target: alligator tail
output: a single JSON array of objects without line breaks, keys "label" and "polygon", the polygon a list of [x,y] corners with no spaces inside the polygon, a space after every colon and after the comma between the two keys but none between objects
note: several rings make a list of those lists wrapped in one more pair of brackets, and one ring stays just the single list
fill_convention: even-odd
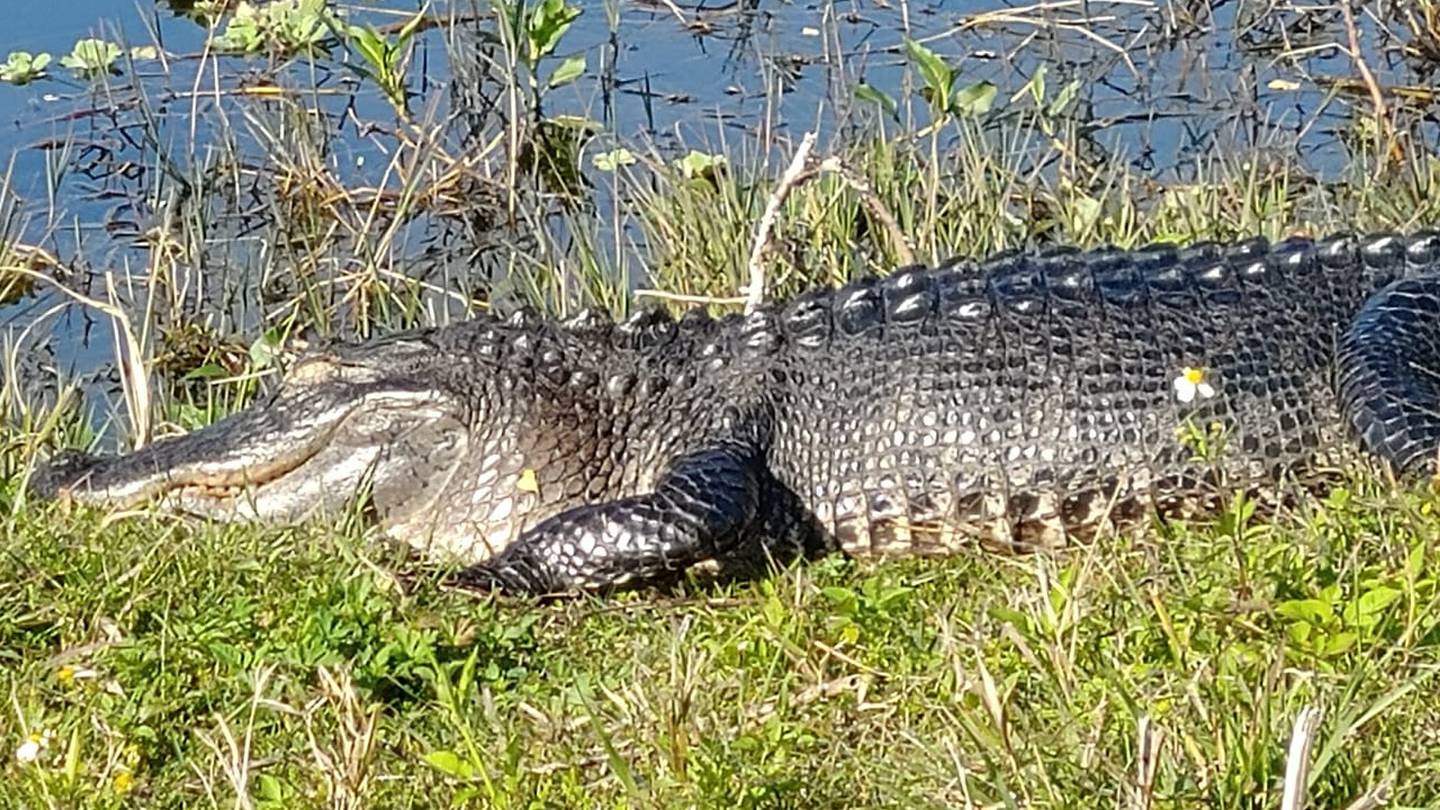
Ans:
[{"label": "alligator tail", "polygon": [[1401,475],[1432,474],[1440,470],[1440,342],[1440,276],[1433,275],[1396,281],[1372,295],[1341,337],[1337,359],[1337,388],[1343,417],[1361,445]]}]

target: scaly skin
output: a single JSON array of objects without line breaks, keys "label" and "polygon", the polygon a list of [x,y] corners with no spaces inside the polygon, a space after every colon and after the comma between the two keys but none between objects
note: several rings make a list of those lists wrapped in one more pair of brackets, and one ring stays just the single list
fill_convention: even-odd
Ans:
[{"label": "scaly skin", "polygon": [[[470,564],[453,579],[461,587],[532,593],[648,582],[672,576],[703,560],[840,549],[851,555],[949,553],[973,543],[1009,550],[1055,547],[1148,517],[1209,511],[1239,489],[1270,494],[1324,483],[1337,465],[1367,457],[1405,474],[1426,466],[1440,444],[1440,280],[1440,237],[1426,234],[1301,241],[1004,256],[978,266],[954,263],[823,291],[717,322],[694,312],[677,322],[650,312],[616,326],[587,315],[565,324],[525,318],[480,320],[313,355],[298,364],[273,400],[209,428],[117,458],[63,456],[32,485],[42,493],[115,506],[157,496],[173,508],[223,519],[289,520],[341,508],[363,490],[389,534],[424,551]],[[1204,391],[1183,402],[1176,382],[1190,368]],[[1204,460],[1195,459],[1200,435],[1208,436]]]}]

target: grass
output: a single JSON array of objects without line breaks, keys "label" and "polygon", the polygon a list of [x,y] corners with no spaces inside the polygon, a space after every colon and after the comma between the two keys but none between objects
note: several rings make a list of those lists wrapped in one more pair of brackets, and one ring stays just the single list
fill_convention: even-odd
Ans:
[{"label": "grass", "polygon": [[[1277,807],[1293,722],[1309,706],[1322,714],[1308,759],[1309,807],[1344,807],[1385,791],[1393,807],[1439,807],[1440,521],[1430,488],[1393,488],[1361,475],[1327,497],[1260,519],[1242,502],[1209,524],[1161,526],[1056,555],[864,564],[832,558],[754,582],[538,604],[479,602],[426,585],[402,595],[387,572],[403,565],[359,519],[269,529],[186,524],[156,514],[117,517],[26,502],[20,485],[40,452],[95,441],[94,431],[21,336],[4,346],[0,414],[0,807],[447,807]],[[386,56],[388,119],[345,131],[384,159],[352,171],[334,102],[316,87],[331,63],[321,56],[277,62],[265,95],[225,81],[192,102],[212,127],[198,142],[153,110],[178,98],[130,76],[97,78],[140,151],[109,158],[155,169],[127,186],[93,165],[101,184],[149,215],[111,280],[89,294],[131,314],[122,342],[151,373],[146,420],[164,430],[207,423],[246,403],[304,329],[344,336],[450,320],[524,301],[558,314],[586,304],[626,313],[633,279],[671,307],[684,295],[725,311],[746,277],[752,234],[789,145],[770,135],[675,150],[585,133],[541,112],[552,58],[529,60],[528,28],[515,17],[477,49],[454,25],[414,41],[446,48],[460,88],[502,88],[447,115],[422,94],[407,101],[395,90],[422,60]],[[1341,177],[1318,177],[1278,140],[1223,152],[1165,173],[1143,173],[1103,147],[1083,110],[1056,105],[1056,93],[1008,87],[991,115],[933,115],[920,96],[900,99],[896,116],[868,117],[820,149],[868,184],[924,260],[1030,244],[1168,241],[1428,226],[1440,221],[1439,167],[1417,111],[1394,106],[1378,128],[1363,97],[1340,134],[1353,156]],[[826,172],[788,196],[767,256],[771,296],[893,267],[899,253],[849,182]],[[93,257],[66,242],[61,166],[81,153],[58,150],[49,209],[35,217],[9,187],[0,196],[0,258],[79,286]],[[1403,20],[1417,50],[1434,41],[1430,2]],[[633,160],[602,172],[588,158],[622,146]],[[1380,144],[1378,129],[1407,137]]]},{"label": "grass", "polygon": [[4,764],[0,804],[19,807],[220,806],[273,807],[706,807],[1135,806],[1140,724],[1159,740],[1145,801],[1157,806],[1271,807],[1278,801],[1291,722],[1304,705],[1322,710],[1310,774],[1311,806],[1339,807],[1377,787],[1392,786],[1394,806],[1434,806],[1440,777],[1433,709],[1440,694],[1440,519],[1428,494],[1388,494],[1362,482],[1277,520],[1247,521],[1241,508],[1210,528],[1167,527],[1053,557],[1005,558],[974,554],[946,561],[863,565],[834,558],[732,588],[567,601],[547,606],[479,603],[426,586],[406,597],[391,591],[384,557],[358,524],[277,530],[185,526],[160,520],[104,522],[97,516],[30,507],[6,522],[0,551],[11,574],[0,598],[1,739],[16,745],[34,733],[49,741],[37,765]]}]

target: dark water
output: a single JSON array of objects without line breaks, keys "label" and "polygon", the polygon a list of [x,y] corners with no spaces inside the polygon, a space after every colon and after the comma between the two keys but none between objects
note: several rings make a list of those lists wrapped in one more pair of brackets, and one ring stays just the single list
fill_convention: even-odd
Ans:
[{"label": "dark water", "polygon": [[[829,142],[873,115],[873,107],[855,102],[854,87],[862,81],[897,99],[914,98],[915,82],[901,45],[907,36],[923,40],[960,71],[960,83],[994,81],[1002,100],[1020,91],[1042,65],[1052,94],[1069,81],[1080,82],[1079,110],[1107,158],[1165,178],[1220,150],[1264,146],[1298,159],[1318,174],[1341,171],[1348,155],[1338,134],[1366,102],[1330,82],[1355,76],[1338,12],[1278,3],[1062,0],[1043,3],[966,0],[951,2],[636,3],[589,3],[551,60],[584,53],[588,69],[583,79],[546,96],[545,113],[582,115],[601,124],[609,141],[653,144],[660,150],[723,149],[760,142],[789,143],[811,128]],[[117,273],[120,297],[137,312],[145,307],[146,233],[184,206],[155,179],[167,172],[195,178],[223,140],[239,154],[264,159],[249,120],[265,120],[261,100],[197,101],[191,92],[278,76],[292,86],[321,86],[329,95],[315,99],[331,135],[327,158],[348,183],[381,183],[385,149],[358,122],[394,122],[383,99],[344,68],[342,56],[274,68],[265,58],[198,60],[207,32],[163,3],[63,0],[50,3],[11,3],[0,39],[0,52],[23,50],[55,54],[49,79],[22,88],[0,84],[0,151],[10,157],[8,238],[44,247],[77,273],[66,282],[101,296],[100,272]],[[248,333],[273,316],[258,294],[227,294],[223,290],[259,290],[270,248],[247,220],[246,199],[222,197],[200,213],[214,225],[194,294],[221,332]],[[73,373],[94,369],[114,358],[107,319],[43,290],[0,309],[0,326],[35,349],[31,356]],[[474,51],[463,38],[494,21],[425,32],[411,68],[429,121],[464,112],[474,77],[447,55]],[[1430,62],[1414,55],[1416,40],[1398,3],[1395,17],[1359,20],[1365,58],[1382,84],[1428,86]],[[165,64],[139,63],[98,91],[57,64],[80,36],[99,36],[128,45],[159,44],[171,57]],[[433,246],[451,244],[449,226],[425,222],[413,231],[417,272],[435,272],[438,285],[467,287],[464,263],[477,264],[474,249],[437,262]],[[419,4],[396,1],[342,6],[356,20],[393,24]],[[485,16],[488,3],[431,3],[432,13]]]}]

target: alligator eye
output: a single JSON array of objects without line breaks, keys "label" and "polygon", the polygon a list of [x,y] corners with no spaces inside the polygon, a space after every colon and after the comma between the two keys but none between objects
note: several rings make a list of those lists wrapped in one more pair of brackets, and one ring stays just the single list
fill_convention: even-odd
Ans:
[{"label": "alligator eye", "polygon": [[326,354],[303,357],[292,366],[285,375],[284,382],[289,383],[298,383],[309,382],[334,376],[339,370],[339,365],[336,357]]}]

